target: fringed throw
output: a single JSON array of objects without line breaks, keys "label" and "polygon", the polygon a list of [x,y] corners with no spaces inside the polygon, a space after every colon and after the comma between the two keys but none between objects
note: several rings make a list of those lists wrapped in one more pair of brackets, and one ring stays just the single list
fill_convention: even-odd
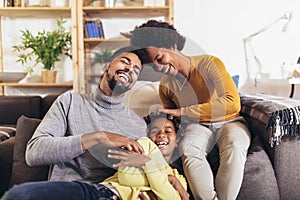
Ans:
[{"label": "fringed throw", "polygon": [[262,94],[247,95],[241,94],[241,101],[242,107],[241,112],[250,116],[266,124],[266,131],[270,130],[269,140],[271,147],[280,144],[281,139],[284,135],[293,136],[300,136],[300,101],[295,100],[288,98],[274,96],[270,95]]}]

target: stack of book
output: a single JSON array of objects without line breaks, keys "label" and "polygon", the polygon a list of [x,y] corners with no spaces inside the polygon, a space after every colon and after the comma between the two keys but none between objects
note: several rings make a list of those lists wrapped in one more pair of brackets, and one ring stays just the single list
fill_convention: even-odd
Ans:
[{"label": "stack of book", "polygon": [[84,21],[85,33],[85,37],[88,38],[105,38],[104,32],[103,29],[103,25],[100,19],[87,19]]},{"label": "stack of book", "polygon": [[21,7],[22,1],[20,0],[0,0],[1,1],[0,6],[3,7]]}]

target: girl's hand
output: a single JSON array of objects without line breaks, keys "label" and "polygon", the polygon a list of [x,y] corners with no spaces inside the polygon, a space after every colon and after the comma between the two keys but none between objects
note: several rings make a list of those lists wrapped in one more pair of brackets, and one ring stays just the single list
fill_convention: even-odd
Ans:
[{"label": "girl's hand", "polygon": [[176,177],[172,175],[168,175],[168,179],[169,181],[172,185],[178,192],[182,200],[189,200],[189,195],[188,193],[184,188],[180,182]]}]

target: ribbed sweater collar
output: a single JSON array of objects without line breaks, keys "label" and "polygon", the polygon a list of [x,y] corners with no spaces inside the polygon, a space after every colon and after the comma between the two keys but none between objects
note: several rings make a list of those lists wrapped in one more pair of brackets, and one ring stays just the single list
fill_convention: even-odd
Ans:
[{"label": "ribbed sweater collar", "polygon": [[111,109],[116,110],[114,109],[119,109],[123,106],[125,105],[123,103],[125,99],[125,96],[116,98],[109,97],[102,92],[98,86],[94,93],[94,96],[97,103],[100,106],[107,109]]}]

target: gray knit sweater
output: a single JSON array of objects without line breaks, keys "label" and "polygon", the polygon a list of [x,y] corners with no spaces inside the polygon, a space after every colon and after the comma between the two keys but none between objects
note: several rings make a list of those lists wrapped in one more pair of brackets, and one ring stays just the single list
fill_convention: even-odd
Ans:
[{"label": "gray knit sweater", "polygon": [[106,155],[107,149],[97,145],[83,153],[81,142],[81,138],[83,134],[99,131],[106,131],[123,135],[135,139],[146,136],[146,125],[143,119],[135,114],[135,113],[123,104],[124,98],[110,98],[103,94],[98,87],[95,92],[91,94],[75,94],[67,92],[59,96],[50,109],[38,127],[33,136],[28,143],[26,154],[26,161],[30,166],[43,165],[53,165],[53,170],[49,180],[55,180],[68,181],[73,180],[93,183],[102,181],[113,174],[115,170],[111,168],[112,160],[109,160]]}]

